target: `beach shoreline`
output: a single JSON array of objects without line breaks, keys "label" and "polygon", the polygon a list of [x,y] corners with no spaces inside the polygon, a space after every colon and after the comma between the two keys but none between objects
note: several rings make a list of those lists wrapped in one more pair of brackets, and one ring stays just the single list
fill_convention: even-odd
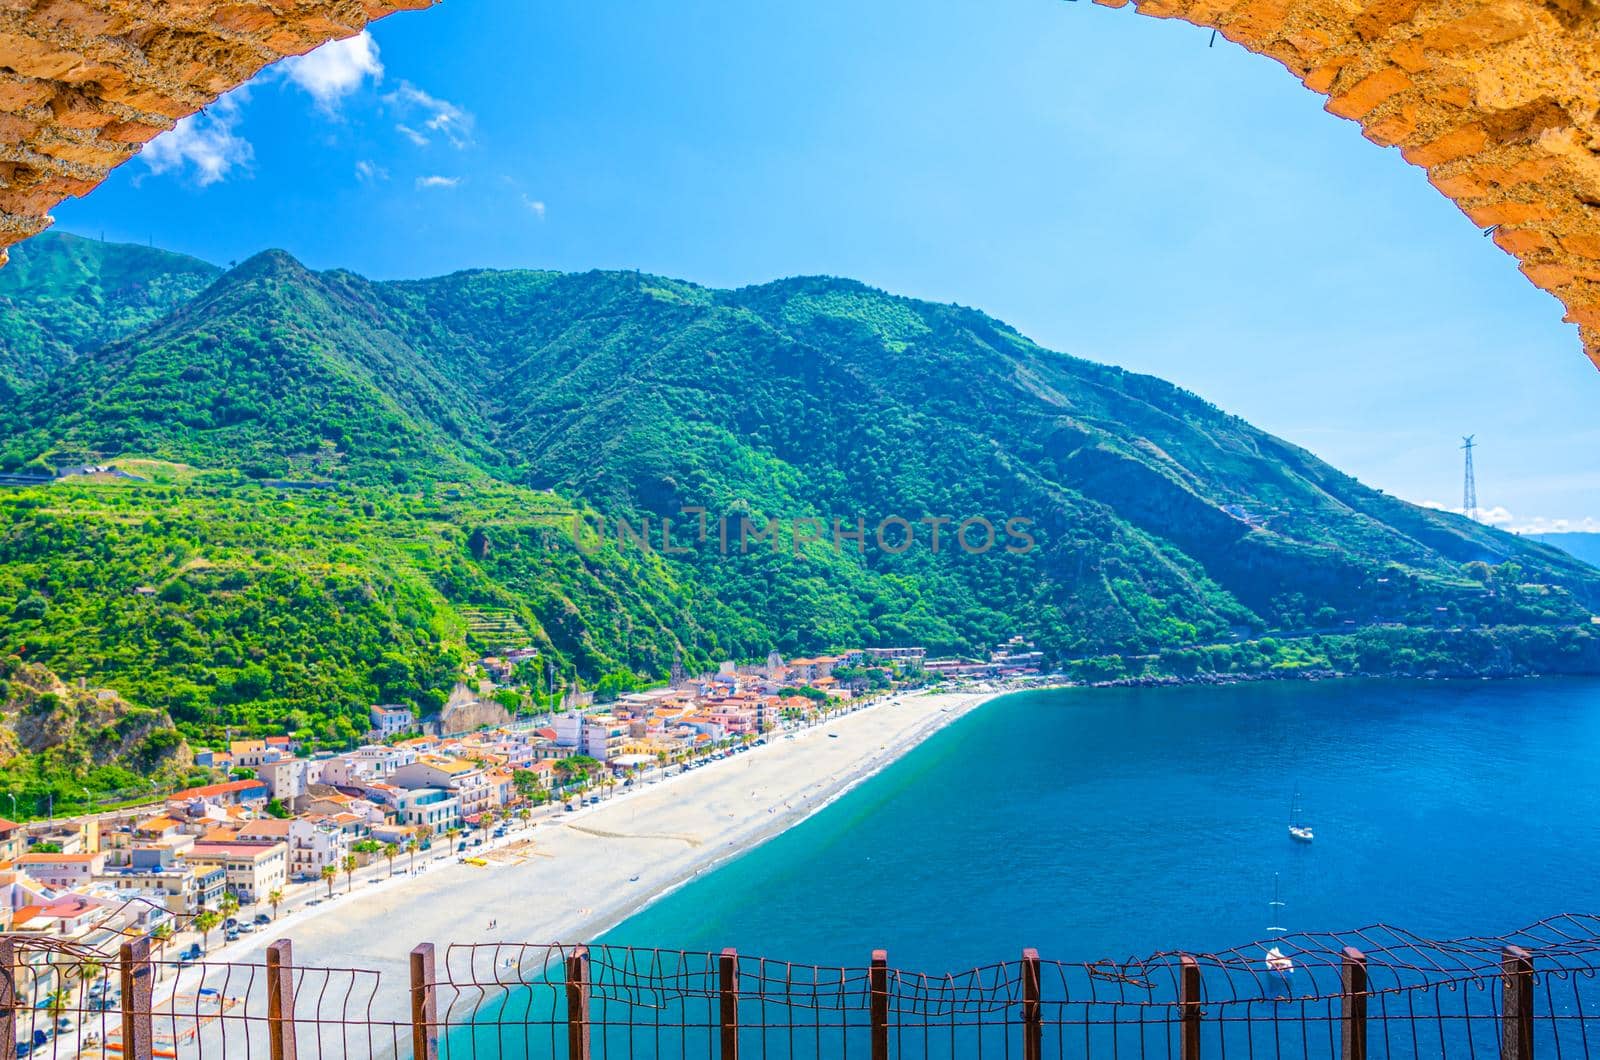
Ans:
[{"label": "beach shoreline", "polygon": [[381,973],[366,1018],[400,1022],[408,1018],[409,951],[420,942],[435,943],[440,971],[456,981],[499,982],[500,949],[461,949],[464,944],[492,943],[504,948],[590,941],[674,891],[818,813],[951,724],[1013,689],[961,692],[905,692],[791,733],[773,733],[766,745],[658,782],[640,785],[597,806],[550,817],[513,838],[532,842],[506,861],[479,868],[452,857],[417,875],[399,874],[368,884],[338,902],[297,910],[261,932],[215,950],[205,959],[260,964],[271,940],[290,938],[297,966],[360,969]]}]

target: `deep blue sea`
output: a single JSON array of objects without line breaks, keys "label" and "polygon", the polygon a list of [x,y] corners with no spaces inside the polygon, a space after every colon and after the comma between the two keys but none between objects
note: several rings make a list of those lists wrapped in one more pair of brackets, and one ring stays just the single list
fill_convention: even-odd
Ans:
[{"label": "deep blue sea", "polygon": [[[694,951],[739,950],[745,992],[793,973],[749,962],[751,957],[861,969],[875,948],[887,949],[891,967],[940,975],[1013,960],[1027,946],[1049,961],[1121,960],[1162,951],[1214,952],[1264,938],[1270,925],[1291,931],[1339,931],[1385,922],[1431,938],[1501,934],[1562,912],[1600,912],[1600,680],[1541,679],[1518,682],[1290,682],[1219,687],[1031,692],[1003,697],[960,719],[895,764],[783,835],[679,889],[610,932],[601,942]],[[596,998],[596,1054],[639,1057],[716,1055],[717,971],[703,959],[609,953]],[[846,1058],[865,1054],[865,981],[847,972],[848,986],[786,1008],[741,1002],[742,1039],[751,1056]],[[484,1005],[472,1031],[453,1036],[448,1055],[542,1058],[566,1056],[563,992],[544,980]],[[1473,988],[1421,995],[1432,1022],[1376,1025],[1386,1044],[1374,1055],[1495,1055],[1494,990]],[[1219,1023],[1239,1055],[1337,1055],[1332,1027],[1288,1001],[1249,1011],[1267,1024]],[[1118,1029],[1046,1028],[1047,1056],[1065,1047],[1128,1054],[1174,1055],[1168,1008],[1119,1013]],[[1015,1008],[983,1008],[987,1026],[897,1038],[896,1055],[964,1056],[1016,1047]],[[1320,981],[1303,967],[1291,982],[1261,981],[1263,949],[1246,949],[1249,997],[1304,994]],[[1286,831],[1296,790],[1317,840],[1297,845]],[[1076,987],[1045,983],[1046,999],[1123,988],[1078,977]],[[1549,979],[1557,991],[1541,1003],[1577,1012],[1566,980]],[[1439,1005],[1475,1005],[1473,1020],[1439,1019]],[[923,1019],[914,993],[895,995],[913,1026]],[[1207,979],[1207,998],[1227,998],[1239,985]],[[1082,1005],[1050,1007],[1047,1022],[1073,1018]],[[1540,1024],[1541,1053],[1552,1055],[1553,1025]],[[1403,1014],[1414,998],[1375,1001]],[[783,1020],[820,1025],[798,1035]],[[1283,907],[1270,908],[1275,876]]]},{"label": "deep blue sea", "polygon": [[[899,967],[946,972],[1013,957],[1027,945],[1056,960],[1119,958],[1168,949],[1210,950],[1261,938],[1273,920],[1293,931],[1339,929],[1386,921],[1426,935],[1497,934],[1558,912],[1600,911],[1600,680],[1540,679],[1514,682],[1290,682],[1212,687],[1059,690],[1008,695],[959,720],[876,777],[778,838],[677,891],[618,927],[604,941],[701,950],[723,948],[819,964],[857,964],[882,947]],[[1285,826],[1296,789],[1317,838],[1310,847],[1290,841]],[[1274,873],[1285,905],[1272,914]]]}]

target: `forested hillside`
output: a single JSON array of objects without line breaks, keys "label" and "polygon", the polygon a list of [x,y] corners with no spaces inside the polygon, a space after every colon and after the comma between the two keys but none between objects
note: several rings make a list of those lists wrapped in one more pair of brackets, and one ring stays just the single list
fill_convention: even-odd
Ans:
[{"label": "forested hillside", "polygon": [[557,681],[620,686],[665,675],[675,652],[694,664],[859,644],[911,644],[971,654],[1015,634],[1094,674],[1305,667],[1446,669],[1453,665],[1584,669],[1597,659],[1588,615],[1600,607],[1600,572],[1556,549],[1393,499],[1168,383],[1048,351],[979,311],[898,298],[847,280],[809,277],[727,292],[636,273],[469,272],[423,281],[375,283],[346,272],[313,273],[281,252],[265,252],[223,274],[182,257],[68,237],[30,244],[26,275],[1,269],[0,376],[0,471],[116,465],[117,471],[0,492],[0,651],[109,687],[194,734],[293,727],[338,742],[360,727],[364,705],[383,698],[436,706],[472,655],[495,646],[475,632],[475,614],[497,614],[544,652]]},{"label": "forested hillside", "polygon": [[0,397],[7,388],[40,381],[84,351],[132,331],[178,308],[215,280],[222,270],[200,260],[154,248],[105,243],[65,233],[47,232],[18,246],[0,275]]}]

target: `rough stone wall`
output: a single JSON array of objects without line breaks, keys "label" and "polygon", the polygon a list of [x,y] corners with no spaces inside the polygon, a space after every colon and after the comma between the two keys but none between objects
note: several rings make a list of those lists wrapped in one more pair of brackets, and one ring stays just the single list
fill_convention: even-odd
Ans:
[{"label": "rough stone wall", "polygon": [[424,8],[434,0],[41,0],[0,0],[0,263],[4,262],[4,249],[50,225],[49,209],[67,197],[84,195],[155,136],[283,57],[304,53],[329,40],[355,35],[371,20],[395,10]]},{"label": "rough stone wall", "polygon": [[[1600,0],[1132,0],[1141,14],[1185,19],[1282,63],[1311,89],[1328,96],[1327,111],[1359,122],[1366,136],[1427,170],[1432,183],[1519,261],[1529,280],[1563,300],[1591,359],[1600,367]],[[0,250],[48,226],[50,207],[68,196],[84,194],[155,136],[278,59],[354,33],[391,10],[427,8],[427,0],[0,0]],[[1096,0],[1117,8],[1131,0]]]},{"label": "rough stone wall", "polygon": [[454,688],[446,704],[438,715],[425,720],[424,725],[425,730],[441,736],[461,735],[483,728],[509,725],[512,720],[510,713],[498,703],[492,700],[479,700],[466,685],[458,683]]},{"label": "rough stone wall", "polygon": [[[1591,359],[1600,367],[1600,3],[1595,0],[1133,0],[1140,14],[1181,19],[1217,30],[1231,41],[1281,62],[1308,87],[1329,97],[1325,110],[1358,122],[1373,143],[1396,147],[1408,162],[1426,168],[1430,182],[1517,259],[1529,280],[1563,300]],[[1107,6],[1124,7],[1130,0],[1096,0]]]}]

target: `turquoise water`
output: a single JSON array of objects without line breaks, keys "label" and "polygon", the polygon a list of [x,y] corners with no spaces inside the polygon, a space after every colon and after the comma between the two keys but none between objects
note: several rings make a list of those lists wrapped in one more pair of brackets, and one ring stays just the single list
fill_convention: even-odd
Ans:
[{"label": "turquoise water", "polygon": [[[859,969],[881,947],[895,967],[944,974],[1013,959],[1028,945],[1048,960],[1122,959],[1165,950],[1213,951],[1259,939],[1273,922],[1293,931],[1338,930],[1384,922],[1436,937],[1503,933],[1555,913],[1600,911],[1600,680],[1543,679],[1519,682],[1343,682],[1025,693],[1002,698],[961,719],[880,774],[790,831],[680,889],[622,924],[600,942],[705,952],[734,946],[742,955]],[[717,985],[704,960],[612,953],[596,995],[595,1055],[664,1056],[715,1055]],[[474,1019],[448,1041],[448,1055],[539,1059],[565,1056],[565,1001],[558,975],[506,993],[461,997],[451,1020]],[[855,979],[842,994],[790,1009],[741,1004],[742,1037],[750,1055],[841,1058],[865,1054],[864,985]],[[973,1056],[982,1042],[1002,1056],[1016,1026],[914,1036],[903,1055]],[[1330,1048],[1270,1023],[1261,1042],[1239,1024],[1229,1025],[1240,1055],[1293,1055]],[[1467,1023],[1423,1025],[1417,1055],[1468,1054]],[[1318,837],[1310,847],[1290,841],[1285,826],[1296,788]],[[1165,1029],[1134,1026],[1127,1053],[1171,1053]],[[1483,1056],[1495,1054],[1493,1018],[1469,1024]],[[790,1018],[825,1024],[809,1035],[769,1027]],[[1469,989],[1450,998],[1488,1006],[1490,994]],[[745,963],[741,976],[785,975]],[[1285,906],[1269,910],[1276,873]],[[1050,1030],[1051,1053],[1067,1032]]]},{"label": "turquoise water", "polygon": [[[1234,945],[1263,936],[1276,872],[1285,904],[1276,921],[1291,930],[1339,929],[1385,921],[1430,935],[1498,933],[1558,912],[1600,909],[1600,680],[1540,679],[1517,682],[1325,682],[1155,689],[1071,689],[1006,696],[961,719],[872,780],[787,833],[681,889],[619,926],[603,941],[700,950],[723,948],[820,964],[860,964],[878,947],[898,966],[945,972],[1012,957],[1025,945],[1056,959],[1082,960]],[[1287,838],[1286,819],[1296,787],[1318,838],[1308,847]]]}]

